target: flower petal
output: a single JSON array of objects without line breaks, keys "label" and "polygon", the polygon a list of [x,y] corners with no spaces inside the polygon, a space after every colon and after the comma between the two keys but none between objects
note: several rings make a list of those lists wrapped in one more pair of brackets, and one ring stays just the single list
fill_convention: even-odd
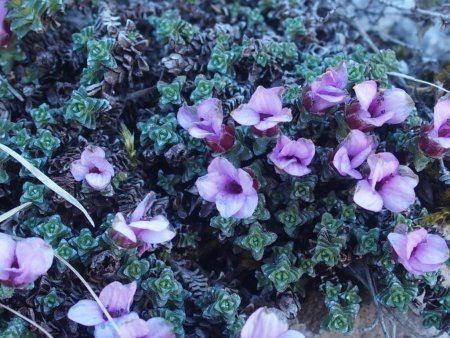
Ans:
[{"label": "flower petal", "polygon": [[140,230],[137,236],[139,240],[145,243],[150,245],[159,244],[167,242],[171,240],[175,237],[176,233],[175,229],[170,225],[167,228],[161,231],[145,230]]},{"label": "flower petal", "polygon": [[103,149],[99,147],[95,146],[88,146],[81,154],[81,163],[84,165],[88,165],[92,162],[92,158],[100,158],[105,159],[105,153]]},{"label": "flower petal", "polygon": [[276,337],[279,338],[306,338],[301,332],[293,330],[289,330]]},{"label": "flower petal", "polygon": [[240,333],[240,338],[276,338],[280,335],[288,330],[288,323],[284,313],[277,309],[273,308],[261,307],[251,314],[246,321]]},{"label": "flower petal", "polygon": [[398,124],[404,122],[414,108],[414,102],[410,96],[402,89],[395,88],[387,90],[383,93],[383,99],[382,103],[378,107],[378,111],[394,112],[393,116],[385,122],[388,124]]},{"label": "flower petal", "polygon": [[117,213],[114,218],[112,225],[112,227],[113,231],[125,237],[131,241],[136,243],[137,239],[136,236],[132,229],[127,223],[122,213]]},{"label": "flower petal", "polygon": [[364,110],[368,111],[370,106],[372,102],[375,98],[377,94],[377,87],[378,87],[376,82],[372,80],[368,80],[370,81],[365,81],[355,85],[353,88],[355,92],[355,94],[361,106]]},{"label": "flower petal", "polygon": [[[112,325],[111,321],[106,321],[95,326],[94,338],[124,338],[121,336],[119,337],[115,329]],[[116,319],[114,319],[114,323],[119,327],[123,324],[132,321],[139,320],[138,313],[132,312],[128,314],[120,317]],[[137,337],[140,338],[148,338],[145,336],[143,337]]]},{"label": "flower petal", "polygon": [[386,152],[381,153],[373,154],[368,157],[367,162],[369,166],[370,170],[369,179],[372,180],[372,187],[374,188],[376,183],[381,181],[384,178],[389,176],[393,174],[398,170],[399,164],[398,160],[392,153]]},{"label": "flower petal", "polygon": [[242,125],[245,125],[250,126],[255,125],[260,122],[260,116],[256,110],[252,109],[248,104],[245,104],[241,105],[230,113],[231,117],[238,123]]},{"label": "flower petal", "polygon": [[90,326],[97,325],[104,322],[103,314],[100,308],[96,302],[92,300],[81,300],[72,306],[69,310],[67,316],[69,319],[85,326]]},{"label": "flower petal", "polygon": [[449,256],[449,250],[445,240],[439,235],[430,234],[426,236],[426,242],[419,243],[414,253],[414,257],[418,259],[421,262],[427,264],[443,264],[448,260]]},{"label": "flower petal", "polygon": [[367,210],[373,211],[377,212],[381,210],[383,206],[383,200],[379,194],[373,189],[370,183],[366,180],[360,180],[357,184],[353,199],[354,202],[361,207]]},{"label": "flower petal", "polygon": [[402,234],[398,233],[390,233],[388,236],[388,240],[396,253],[401,259],[405,260],[409,259],[409,255],[407,252],[408,240],[407,235]]},{"label": "flower petal", "polygon": [[15,260],[16,242],[8,235],[0,232],[0,281],[4,281],[8,280],[9,276],[9,272],[5,270],[11,268]]},{"label": "flower petal", "polygon": [[410,205],[414,203],[416,195],[414,189],[418,183],[418,176],[413,173],[410,169],[404,166],[399,166],[399,174],[391,178],[385,183],[381,187],[378,191],[383,200],[384,207],[393,212],[400,212],[406,210]]},{"label": "flower petal", "polygon": [[199,118],[197,114],[196,108],[191,106],[183,105],[183,106],[179,108],[177,115],[177,120],[181,127],[186,130],[190,129],[193,126],[194,122],[198,122]]},{"label": "flower petal", "polygon": [[217,195],[227,181],[227,178],[220,174],[216,172],[202,176],[198,178],[195,184],[200,196],[207,201],[211,202],[215,202]]},{"label": "flower petal", "polygon": [[122,322],[119,326],[120,338],[144,338],[151,337],[149,328],[146,321],[142,319],[138,318],[133,318]]},{"label": "flower petal", "polygon": [[162,215],[156,215],[149,220],[147,221],[139,221],[130,223],[129,226],[132,228],[155,231],[162,231],[168,228],[169,224],[170,224],[166,217]]},{"label": "flower petal", "polygon": [[156,195],[153,191],[149,193],[144,197],[144,198],[138,205],[130,217],[130,221],[132,222],[137,221],[142,219],[154,203],[156,199]]},{"label": "flower petal", "polygon": [[40,238],[33,237],[31,238],[27,238],[16,243],[16,259],[18,267],[17,271],[12,273],[12,283],[17,286],[21,286],[35,281],[49,270],[53,262],[54,254],[52,247]]},{"label": "flower petal", "polygon": [[116,281],[111,283],[104,287],[100,293],[99,298],[103,304],[110,313],[113,318],[117,318],[129,312],[131,304],[132,304],[137,285],[135,281],[129,284],[123,284]]},{"label": "flower petal", "polygon": [[149,337],[154,338],[174,338],[176,337],[173,331],[173,327],[172,324],[167,321],[163,318],[159,317],[155,317],[148,320],[147,323],[149,330]]},{"label": "flower petal", "polygon": [[71,170],[70,168],[71,173],[76,181],[82,181],[89,172],[89,167],[85,166],[81,164],[81,160],[77,160],[71,163]]},{"label": "flower petal", "polygon": [[218,192],[216,200],[216,206],[219,212],[222,217],[227,218],[232,216],[236,213],[242,208],[244,207],[245,197],[243,193],[238,194],[223,192]]},{"label": "flower petal", "polygon": [[252,216],[256,209],[258,204],[258,195],[256,191],[254,192],[256,193],[252,194],[246,195],[245,200],[243,206],[238,212],[233,215],[234,218],[239,219],[247,218]]},{"label": "flower petal", "polygon": [[253,94],[248,103],[248,106],[255,111],[260,114],[265,114],[276,115],[280,113],[282,109],[281,95],[284,88],[281,87],[276,87],[267,89],[262,86],[258,86],[256,90]]},{"label": "flower petal", "polygon": [[434,128],[437,132],[450,118],[450,95],[447,95],[439,99],[434,108]]},{"label": "flower petal", "polygon": [[89,186],[95,190],[102,190],[106,188],[110,183],[112,178],[110,174],[106,173],[88,173],[85,178]]}]

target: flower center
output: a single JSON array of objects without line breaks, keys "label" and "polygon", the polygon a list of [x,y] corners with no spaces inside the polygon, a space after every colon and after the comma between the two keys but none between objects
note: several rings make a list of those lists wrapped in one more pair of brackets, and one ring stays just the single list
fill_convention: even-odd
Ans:
[{"label": "flower center", "polygon": [[235,181],[233,181],[229,183],[226,188],[228,193],[233,194],[238,194],[242,193],[243,190],[241,185],[237,182]]}]

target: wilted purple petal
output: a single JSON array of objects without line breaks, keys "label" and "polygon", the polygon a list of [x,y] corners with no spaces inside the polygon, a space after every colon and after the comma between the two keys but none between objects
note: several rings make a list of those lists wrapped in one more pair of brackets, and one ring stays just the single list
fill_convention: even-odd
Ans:
[{"label": "wilted purple petal", "polygon": [[9,25],[6,21],[6,16],[8,11],[6,7],[6,0],[0,0],[0,47],[4,47],[8,45],[10,38],[11,32],[9,26]]},{"label": "wilted purple petal", "polygon": [[127,223],[122,213],[117,213],[114,218],[112,225],[112,228],[115,233],[119,235],[124,237],[132,242],[136,242],[137,240],[136,236],[132,229]]},{"label": "wilted purple petal", "polygon": [[383,200],[379,193],[377,192],[367,180],[360,180],[357,184],[353,199],[356,204],[367,210],[373,211],[377,212],[381,210],[383,206]]},{"label": "wilted purple petal", "polygon": [[72,306],[69,310],[67,316],[69,319],[85,326],[92,326],[100,324],[105,321],[103,313],[98,305],[95,301],[91,300],[81,300]]},{"label": "wilted purple petal", "polygon": [[104,287],[101,292],[99,296],[101,301],[113,318],[117,318],[129,312],[137,286],[136,282],[134,281],[129,284],[122,284],[119,282],[113,282]]},{"label": "wilted purple petal", "polygon": [[149,330],[149,338],[175,338],[176,336],[173,330],[172,324],[167,321],[163,318],[159,317],[155,317],[148,320],[147,323]]},{"label": "wilted purple petal", "polygon": [[11,268],[15,260],[16,243],[10,236],[0,232],[0,281],[5,281],[9,279],[9,273],[6,269]]}]

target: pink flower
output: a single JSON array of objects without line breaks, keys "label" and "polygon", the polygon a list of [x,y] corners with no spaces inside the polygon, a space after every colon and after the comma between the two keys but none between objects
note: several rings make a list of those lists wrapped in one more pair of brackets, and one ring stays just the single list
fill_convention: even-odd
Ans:
[{"label": "pink flower", "polygon": [[287,319],[283,312],[275,308],[261,307],[251,314],[245,323],[240,333],[240,338],[306,338],[303,334],[297,331],[289,330],[289,327]]},{"label": "pink flower", "polygon": [[336,68],[331,68],[329,69],[317,79],[304,89],[302,95],[303,104],[306,110],[315,114],[320,114],[324,113],[331,108],[347,101],[348,95],[346,88],[348,80],[347,68],[345,62],[341,62]]},{"label": "pink flower", "polygon": [[145,321],[139,318],[138,313],[132,312],[115,320],[115,322],[119,328],[120,335],[116,332],[110,323],[106,322],[97,326],[95,330],[95,338],[175,338],[172,325],[167,321],[160,317],[155,317]]},{"label": "pink flower", "polygon": [[276,133],[276,126],[281,122],[290,122],[292,118],[291,110],[287,108],[283,108],[281,98],[283,91],[283,87],[275,87],[267,89],[259,85],[251,97],[248,103],[240,106],[231,113],[232,118],[241,125],[252,126],[253,131],[260,135],[270,133],[266,136]]},{"label": "pink flower", "polygon": [[351,103],[346,109],[346,119],[348,124],[351,129],[358,129],[362,131],[369,131],[381,126],[386,123],[389,124],[398,124],[404,122],[414,107],[414,103],[410,96],[402,89],[395,88],[382,91],[378,91],[377,84],[374,80],[370,80],[358,84],[353,87],[358,101]]},{"label": "pink flower", "polygon": [[303,176],[308,174],[312,171],[307,167],[311,162],[315,153],[315,147],[312,141],[308,139],[300,138],[295,141],[286,136],[282,135],[277,141],[275,148],[268,156],[269,158],[281,172],[285,172],[293,176]]},{"label": "pink flower", "polygon": [[176,233],[165,216],[159,215],[149,218],[145,217],[145,215],[151,207],[155,200],[155,195],[153,192],[146,195],[146,197],[139,204],[127,221],[122,213],[117,213],[113,221],[112,228],[112,238],[121,246],[127,248],[142,246],[140,253],[144,252],[149,248],[156,244],[164,243],[173,239]]},{"label": "pink flower", "polygon": [[347,137],[343,140],[334,153],[332,164],[335,170],[342,176],[350,176],[356,179],[361,179],[362,175],[356,170],[368,157],[377,147],[377,143],[374,137],[366,134],[358,130],[351,130]]},{"label": "pink flower", "polygon": [[392,153],[384,152],[383,153],[373,154],[369,156],[367,162],[370,169],[370,173],[368,179],[359,181],[353,198],[354,202],[365,209],[377,212],[381,210],[383,206],[393,212],[400,212],[406,210],[415,200],[415,194],[414,189],[417,185],[419,180],[417,175],[408,167],[401,165]]},{"label": "pink flower", "polygon": [[441,158],[450,151],[450,95],[441,98],[434,107],[434,124],[424,127],[419,143],[421,149],[429,156],[435,158]]},{"label": "pink flower", "polygon": [[445,240],[440,236],[432,234],[428,234],[426,230],[422,228],[419,229],[406,234],[396,233],[391,233],[388,235],[388,239],[394,250],[397,255],[397,259],[404,267],[408,271],[416,275],[421,275],[425,273],[439,270],[442,265],[446,262],[449,257],[449,250]]},{"label": "pink flower", "polygon": [[196,186],[201,197],[210,202],[215,202],[217,208],[222,217],[233,217],[238,219],[250,217],[256,209],[258,201],[258,197],[257,192],[253,185],[254,181],[250,174],[242,169],[236,169],[226,158],[216,157],[210,164],[208,168],[208,174],[197,179]]},{"label": "pink flower", "polygon": [[53,262],[54,253],[52,247],[40,238],[27,238],[16,242],[8,235],[0,233],[0,281],[8,285],[16,287],[22,287],[35,281],[49,270]]},{"label": "pink flower", "polygon": [[81,153],[81,159],[74,161],[71,165],[71,172],[76,181],[80,181],[85,180],[88,185],[95,190],[103,190],[109,185],[114,174],[114,170],[112,166],[105,158],[105,152],[99,147],[88,147]]},{"label": "pink flower", "polygon": [[9,43],[11,32],[9,26],[9,25],[6,20],[6,16],[8,11],[6,7],[6,0],[0,0],[0,47],[7,47],[8,43]]},{"label": "pink flower", "polygon": [[215,98],[211,98],[202,101],[198,106],[183,106],[178,110],[177,119],[181,127],[188,131],[191,136],[195,138],[204,139],[207,144],[216,152],[223,152],[228,150],[234,145],[234,130],[223,123],[223,114],[221,101]]}]

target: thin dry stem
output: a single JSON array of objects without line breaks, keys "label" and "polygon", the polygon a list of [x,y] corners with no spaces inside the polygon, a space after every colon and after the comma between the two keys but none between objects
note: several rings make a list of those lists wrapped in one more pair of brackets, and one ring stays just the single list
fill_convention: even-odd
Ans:
[{"label": "thin dry stem", "polygon": [[0,303],[0,307],[10,312],[24,320],[38,329],[49,338],[54,338],[50,333],[41,326],[31,319],[25,316],[13,309],[4,304]]},{"label": "thin dry stem", "polygon": [[69,263],[55,252],[54,254],[57,259],[59,260],[71,270],[80,280],[84,285],[94,299],[97,303],[104,314],[115,330],[119,336],[120,338],[120,330],[119,328],[113,319],[104,305],[91,287],[81,274]]},{"label": "thin dry stem", "polygon": [[411,76],[397,72],[387,72],[388,75],[406,79],[412,81],[419,83],[425,84],[436,88],[447,93],[450,93],[450,90],[448,90],[444,88],[443,87],[427,81],[421,80]]},{"label": "thin dry stem", "polygon": [[32,202],[26,202],[0,215],[0,223],[4,222],[4,221],[13,216],[19,212],[27,208],[32,205]]}]

